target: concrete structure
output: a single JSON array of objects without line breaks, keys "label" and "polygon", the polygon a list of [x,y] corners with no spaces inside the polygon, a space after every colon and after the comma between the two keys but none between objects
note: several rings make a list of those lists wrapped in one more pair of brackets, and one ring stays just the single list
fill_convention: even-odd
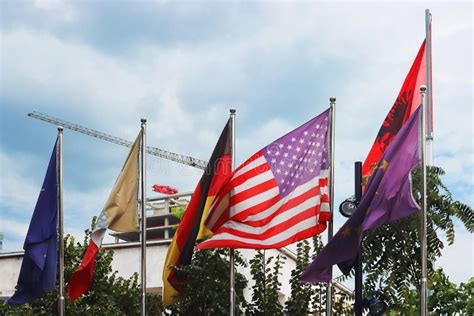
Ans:
[{"label": "concrete structure", "polygon": [[[174,210],[185,207],[189,201],[190,193],[186,193],[155,199],[150,199],[147,206],[147,292],[162,294],[162,276],[163,266],[169,244],[179,221],[172,213]],[[140,250],[139,233],[111,233],[115,238],[115,243],[102,245],[106,249],[112,249],[114,253],[112,269],[123,277],[129,277],[140,270]],[[10,297],[14,292],[20,270],[23,252],[0,254],[0,297]],[[290,284],[291,272],[296,267],[296,255],[288,249],[283,249],[266,250],[266,257],[274,256],[281,254],[285,258],[280,279],[281,285],[279,299],[282,304],[287,300],[291,292]],[[251,288],[253,284],[249,267],[239,270],[249,281],[248,287],[244,292],[246,299],[251,300]],[[244,258],[248,261],[253,258],[256,252],[255,250],[243,249],[239,250]],[[335,286],[338,291],[342,291],[348,294],[353,294],[341,284],[336,283]]]}]

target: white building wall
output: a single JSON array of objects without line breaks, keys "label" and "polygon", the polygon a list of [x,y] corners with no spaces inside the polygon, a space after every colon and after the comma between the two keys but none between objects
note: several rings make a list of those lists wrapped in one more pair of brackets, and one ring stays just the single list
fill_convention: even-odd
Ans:
[{"label": "white building wall", "polygon": [[[112,271],[118,271],[118,275],[127,278],[131,277],[135,272],[139,273],[140,269],[140,248],[138,243],[120,243],[116,244],[104,244],[104,248],[115,250],[112,263]],[[149,242],[147,249],[147,287],[151,290],[162,287],[162,272],[169,242],[164,241]],[[12,254],[0,254],[0,296],[8,297],[13,295],[17,282],[22,260],[23,252]],[[288,298],[291,291],[289,281],[291,277],[291,272],[295,267],[295,263],[289,254],[282,253],[285,258],[280,279],[282,285],[280,291],[284,296],[284,301]],[[244,249],[238,250],[248,263],[247,268],[238,269],[238,272],[243,274],[249,282],[247,288],[244,292],[245,299],[250,302],[252,294],[251,289],[254,284],[250,272],[250,266],[249,262],[256,254],[256,250]],[[266,257],[275,256],[280,252],[277,250],[266,250]]]},{"label": "white building wall", "polygon": [[19,252],[10,255],[6,257],[0,257],[0,297],[9,297],[13,295],[17,283],[22,261],[23,253]]}]

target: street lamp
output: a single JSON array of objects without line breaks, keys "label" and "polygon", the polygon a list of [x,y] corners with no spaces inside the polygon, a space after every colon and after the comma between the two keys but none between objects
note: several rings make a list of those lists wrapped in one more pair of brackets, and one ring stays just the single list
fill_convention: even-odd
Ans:
[{"label": "street lamp", "polygon": [[339,207],[340,214],[347,218],[351,217],[351,216],[355,211],[357,208],[357,204],[358,202],[355,196],[351,196],[342,202]]}]

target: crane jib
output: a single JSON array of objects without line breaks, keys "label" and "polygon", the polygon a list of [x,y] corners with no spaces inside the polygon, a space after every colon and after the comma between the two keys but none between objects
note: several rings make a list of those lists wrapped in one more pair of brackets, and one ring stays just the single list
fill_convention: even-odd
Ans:
[{"label": "crane jib", "polygon": [[[53,124],[58,125],[71,130],[116,144],[128,147],[131,147],[132,143],[133,142],[114,136],[89,128],[76,124],[65,121],[61,119],[37,112],[28,113],[28,116],[37,119]],[[186,165],[204,170],[207,166],[207,162],[196,158],[175,153],[170,152],[156,147],[147,146],[146,151],[148,154],[152,155]]]}]

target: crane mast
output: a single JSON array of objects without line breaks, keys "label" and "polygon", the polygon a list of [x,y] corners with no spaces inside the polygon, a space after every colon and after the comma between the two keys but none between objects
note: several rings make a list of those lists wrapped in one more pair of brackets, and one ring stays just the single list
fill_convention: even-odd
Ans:
[{"label": "crane mast", "polygon": [[[58,125],[71,130],[116,144],[128,147],[132,147],[132,142],[125,139],[114,136],[89,128],[73,123],[68,122],[61,119],[37,112],[30,112],[27,116],[37,119],[53,124]],[[148,154],[152,155],[186,165],[205,170],[208,162],[192,157],[170,152],[156,147],[147,146],[146,151]]]}]

